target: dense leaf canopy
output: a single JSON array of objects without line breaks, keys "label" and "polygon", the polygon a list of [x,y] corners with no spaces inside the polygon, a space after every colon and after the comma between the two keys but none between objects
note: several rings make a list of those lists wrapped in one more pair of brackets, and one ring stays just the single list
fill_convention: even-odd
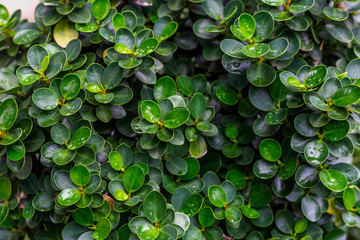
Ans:
[{"label": "dense leaf canopy", "polygon": [[351,162],[355,151],[360,148],[360,18],[360,0],[324,0],[139,0],[129,1],[107,0],[41,0],[35,10],[35,22],[23,21],[19,10],[10,15],[5,6],[0,4],[0,239],[129,240],[198,240],[245,239],[346,240],[349,230],[360,226],[360,208],[359,169]]}]

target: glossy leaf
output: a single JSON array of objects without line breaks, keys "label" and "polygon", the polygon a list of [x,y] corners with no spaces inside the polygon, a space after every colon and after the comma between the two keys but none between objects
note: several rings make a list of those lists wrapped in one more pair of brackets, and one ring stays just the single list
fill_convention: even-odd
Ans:
[{"label": "glossy leaf", "polygon": [[256,28],[256,24],[255,20],[250,14],[244,13],[240,15],[239,20],[239,25],[241,34],[247,39],[249,39],[254,35]]},{"label": "glossy leaf", "polygon": [[324,170],[320,171],[319,176],[322,183],[328,188],[333,191],[338,192],[343,191],[346,187],[348,182],[345,176],[341,173],[337,171],[330,169],[328,170]]},{"label": "glossy leaf", "polygon": [[209,187],[208,192],[209,199],[214,206],[219,207],[224,207],[226,203],[226,194],[224,190],[219,186],[216,186],[214,185]]},{"label": "glossy leaf", "polygon": [[146,197],[144,201],[144,207],[143,205],[145,215],[148,220],[153,223],[157,223],[161,221],[165,216],[166,212],[166,201],[163,195],[160,193],[156,191],[151,191]]},{"label": "glossy leaf", "polygon": [[5,100],[0,104],[0,126],[2,131],[6,131],[10,129],[14,124],[18,114],[18,106],[14,98],[9,98]]}]

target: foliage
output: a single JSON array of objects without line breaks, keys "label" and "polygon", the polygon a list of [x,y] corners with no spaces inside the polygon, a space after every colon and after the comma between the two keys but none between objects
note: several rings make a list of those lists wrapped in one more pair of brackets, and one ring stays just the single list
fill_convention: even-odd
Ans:
[{"label": "foliage", "polygon": [[358,0],[225,0],[139,0],[133,1],[101,0],[41,0],[35,11],[35,23],[21,20],[21,12],[17,11],[10,16],[6,7],[0,4],[0,151],[0,239],[105,239],[158,240],[282,239],[317,240],[346,239],[347,229],[360,226],[360,207],[359,170],[350,162],[355,150],[360,148],[359,122],[360,110],[360,29],[357,15],[360,5]]}]

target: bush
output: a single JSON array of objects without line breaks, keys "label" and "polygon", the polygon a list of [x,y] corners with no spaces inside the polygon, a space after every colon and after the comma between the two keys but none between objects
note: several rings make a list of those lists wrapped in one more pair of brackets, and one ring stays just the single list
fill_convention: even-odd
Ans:
[{"label": "bush", "polygon": [[0,239],[52,239],[171,240],[270,239],[333,240],[346,239],[349,228],[360,227],[360,191],[358,187],[359,171],[351,162],[354,150],[360,148],[359,122],[360,106],[360,29],[356,11],[360,9],[359,1],[293,0],[188,0],[139,0],[126,2],[115,0],[42,0],[36,9],[34,24],[21,19],[19,10],[10,16],[5,6],[0,5],[0,90],[1,94],[0,115],[0,227]]}]

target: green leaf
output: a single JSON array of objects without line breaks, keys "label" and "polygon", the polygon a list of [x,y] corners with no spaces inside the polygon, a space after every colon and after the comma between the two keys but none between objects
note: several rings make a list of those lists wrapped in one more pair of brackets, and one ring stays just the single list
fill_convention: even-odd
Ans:
[{"label": "green leaf", "polygon": [[182,158],[178,157],[172,157],[166,161],[166,168],[171,174],[179,176],[183,175],[187,172],[188,168],[187,164],[186,163]]},{"label": "green leaf", "polygon": [[316,198],[313,197],[315,196],[310,195],[308,196],[304,196],[302,199],[301,204],[301,208],[302,212],[306,218],[312,222],[315,222],[320,219],[322,215],[321,208],[321,207]]},{"label": "green leaf", "polygon": [[244,204],[242,205],[241,206],[241,210],[243,214],[247,217],[251,219],[255,219],[259,217],[259,212],[256,210]]},{"label": "green leaf", "polygon": [[[202,150],[201,145],[204,144],[206,149],[206,143],[205,141],[202,137],[198,137],[200,138],[194,143],[200,145],[196,150],[196,153],[198,153],[201,155],[195,154],[194,155],[195,151],[191,145],[190,143],[190,147],[189,151],[192,156],[188,156],[184,158],[185,161],[187,166],[187,170],[185,175],[181,176],[181,179],[184,180],[190,180],[194,178],[199,174],[200,168],[200,164],[198,160],[194,157],[203,156],[204,152]],[[201,142],[196,142],[199,141]],[[205,142],[205,143],[201,143],[204,142]]]},{"label": "green leaf", "polygon": [[65,189],[61,191],[58,196],[57,199],[59,203],[60,204],[64,206],[70,206],[76,203],[81,197],[81,193],[76,189]]},{"label": "green leaf", "polygon": [[116,33],[115,38],[116,43],[114,47],[117,52],[124,54],[129,54],[133,53],[134,48],[135,44],[135,38],[133,34],[128,28],[122,28],[119,28]]},{"label": "green leaf", "polygon": [[290,6],[289,11],[292,13],[301,13],[306,11],[310,9],[314,5],[315,1],[316,0],[292,0]]},{"label": "green leaf", "polygon": [[350,211],[354,206],[355,205],[356,197],[356,193],[354,189],[352,188],[347,188],[343,193],[343,202],[346,209]]},{"label": "green leaf", "polygon": [[314,187],[318,184],[319,180],[317,169],[308,165],[302,165],[304,166],[300,166],[296,172],[295,177],[296,182],[300,187],[305,188],[310,188]]},{"label": "green leaf", "polygon": [[46,212],[51,210],[54,208],[55,204],[54,199],[54,195],[51,194],[46,192],[42,192],[38,194],[37,194],[33,200],[33,207],[37,210],[42,212]]},{"label": "green leaf", "polygon": [[189,216],[190,217],[191,217],[197,214],[200,210],[203,204],[203,197],[199,194],[194,194],[190,196],[189,196],[182,205],[181,210],[183,212]]},{"label": "green leaf", "polygon": [[[35,209],[32,204],[32,202],[29,202],[29,203],[25,205],[22,211],[22,214],[25,219],[29,219],[33,218],[33,217],[35,213]],[[1,209],[0,211],[1,213]]]},{"label": "green leaf", "polygon": [[155,38],[148,38],[139,45],[136,50],[134,54],[134,55],[139,56],[144,56],[149,54],[156,50],[159,44],[158,40]]},{"label": "green leaf", "polygon": [[204,10],[206,14],[215,20],[221,21],[224,17],[224,7],[222,1],[218,0],[205,0],[202,5]]},{"label": "green leaf", "polygon": [[126,20],[123,14],[121,13],[117,13],[113,15],[112,22],[115,30],[117,31],[119,28],[127,26],[126,25]]},{"label": "green leaf", "polygon": [[298,88],[305,88],[305,84],[301,83],[300,82],[298,79],[292,76],[289,76],[286,80],[287,83],[291,86]]},{"label": "green leaf", "polygon": [[62,239],[67,239],[72,240],[79,239],[81,235],[90,230],[86,227],[81,225],[74,221],[73,221],[69,223],[63,228],[61,235]]},{"label": "green leaf", "polygon": [[142,223],[137,229],[137,234],[140,239],[141,240],[155,240],[159,236],[160,230],[159,230],[152,225],[148,223]]},{"label": "green leaf", "polygon": [[90,207],[85,207],[87,208],[79,208],[75,210],[72,214],[72,216],[76,222],[83,226],[89,226],[93,224],[94,220],[93,212]]},{"label": "green leaf", "polygon": [[[83,24],[90,22],[91,18],[91,12],[86,8],[75,8],[68,16],[69,20],[75,23],[85,23]],[[44,23],[45,21],[45,16],[44,18]],[[44,15],[47,16],[48,14]],[[52,25],[51,23],[50,25]]]},{"label": "green leaf", "polygon": [[4,5],[0,4],[0,26],[4,25],[8,22],[9,18],[9,13],[7,9]]},{"label": "green leaf", "polygon": [[113,89],[112,92],[114,94],[114,98],[111,103],[111,104],[116,105],[122,105],[128,102],[132,99],[133,95],[133,91],[127,86],[119,85],[119,86]]},{"label": "green leaf", "polygon": [[230,223],[235,224],[239,223],[242,218],[242,214],[239,208],[237,207],[230,207],[225,209],[225,217]]},{"label": "green leaf", "polygon": [[235,124],[229,123],[231,124],[227,124],[225,128],[225,134],[228,138],[233,139],[235,139],[238,135],[238,128]]},{"label": "green leaf", "polygon": [[78,97],[72,100],[71,100],[61,107],[60,111],[58,112],[63,116],[69,116],[74,114],[79,111],[82,105],[82,100]]},{"label": "green leaf", "polygon": [[226,202],[226,195],[225,191],[219,186],[213,185],[208,188],[208,196],[211,203],[215,206],[220,208],[225,206]]},{"label": "green leaf", "polygon": [[166,25],[161,33],[161,35],[159,41],[161,42],[167,39],[173,35],[173,33],[174,35],[176,31],[178,27],[178,26],[177,22],[171,22]]},{"label": "green leaf", "polygon": [[123,69],[121,69],[117,63],[110,63],[105,69],[102,75],[101,82],[104,88],[107,89],[112,89],[118,86],[122,79],[123,75]]},{"label": "green leaf", "polygon": [[263,57],[267,59],[274,59],[281,56],[281,55],[285,53],[289,46],[289,41],[285,38],[281,37],[273,40],[268,43],[270,49]]},{"label": "green leaf", "polygon": [[59,100],[58,96],[55,91],[52,90],[48,88],[39,88],[33,93],[32,98],[36,106],[44,110],[51,110],[58,106]]},{"label": "green leaf", "polygon": [[357,226],[359,219],[358,221],[358,216],[355,212],[345,211],[342,214],[342,220],[344,221],[345,225],[350,226],[348,227],[353,227]]},{"label": "green leaf", "polygon": [[2,177],[0,180],[0,197],[3,201],[7,201],[10,198],[12,191],[11,183],[9,179],[5,177]]},{"label": "green leaf", "polygon": [[232,25],[231,24],[230,29],[233,35],[242,41],[246,41],[247,40],[243,35],[241,32],[240,27],[237,25]]},{"label": "green leaf", "polygon": [[16,128],[11,130],[10,131],[6,136],[6,137],[0,140],[0,144],[3,145],[9,145],[14,143],[18,140],[19,140],[22,134],[22,129],[20,128]]},{"label": "green leaf", "polygon": [[256,28],[256,24],[255,19],[251,15],[247,13],[244,13],[240,15],[238,22],[240,29],[241,34],[247,39],[250,39],[254,35]]},{"label": "green leaf", "polygon": [[2,223],[7,219],[9,211],[9,206],[6,204],[1,204],[0,207],[0,223]]},{"label": "green leaf", "polygon": [[40,36],[40,32],[38,30],[30,29],[24,29],[19,31],[14,35],[13,40],[13,41],[15,44],[22,45],[29,43],[35,40]]},{"label": "green leaf", "polygon": [[[144,58],[133,56],[127,55],[123,55],[125,56],[121,58],[118,63],[120,67],[124,68],[125,69],[129,69],[134,68],[138,66],[142,63],[143,59]],[[116,48],[116,45],[115,46]]]},{"label": "green leaf", "polygon": [[285,0],[260,0],[263,2],[268,5],[273,6],[280,6],[284,4],[285,2]]},{"label": "green leaf", "polygon": [[82,187],[86,185],[90,182],[90,173],[89,169],[85,166],[81,164],[78,164],[71,169],[70,173],[70,177],[73,182],[77,185]]},{"label": "green leaf", "polygon": [[[310,99],[311,104],[315,106],[317,108],[322,111],[328,111],[330,110],[328,106],[323,101],[320,97],[321,96],[311,96]],[[311,115],[310,117],[309,121],[311,119]]]},{"label": "green leaf", "polygon": [[142,115],[148,122],[152,123],[156,123],[160,120],[161,116],[161,110],[158,104],[153,101],[149,100],[146,100],[141,102],[141,107],[140,105]]},{"label": "green leaf", "polygon": [[253,64],[248,68],[246,73],[248,81],[252,84],[258,87],[265,87],[269,85],[273,82],[274,82],[276,77],[276,73],[272,66],[269,65],[261,62],[258,62]]},{"label": "green leaf", "polygon": [[[270,188],[264,184],[257,184],[253,186],[252,186],[249,193],[249,199],[250,205],[257,208],[261,208],[266,206],[267,204],[271,202],[272,198],[272,192]],[[259,214],[260,214],[261,217],[261,211]]]},{"label": "green leaf", "polygon": [[2,131],[6,131],[11,129],[15,122],[18,114],[18,107],[16,102],[14,98],[9,98],[5,100],[0,104],[0,127]]},{"label": "green leaf", "polygon": [[157,20],[154,26],[154,34],[157,39],[161,42],[165,40],[171,36],[176,32],[178,25],[176,22],[172,21],[172,18],[168,16],[163,16]]},{"label": "green leaf", "polygon": [[42,47],[38,45],[33,45],[29,50],[27,54],[27,58],[30,65],[34,70],[40,70],[42,65],[43,60],[48,54],[46,50]]},{"label": "green leaf", "polygon": [[292,234],[295,226],[294,216],[290,211],[284,210],[278,210],[275,217],[275,223],[277,228],[283,233],[288,234]]},{"label": "green leaf", "polygon": [[41,76],[37,74],[25,74],[27,75],[22,75],[19,80],[19,83],[23,85],[29,85],[35,82],[41,78]]},{"label": "green leaf", "polygon": [[172,78],[166,76],[159,79],[154,86],[154,96],[157,102],[159,102],[164,99],[177,94],[177,89],[176,84]]},{"label": "green leaf", "polygon": [[93,93],[97,93],[102,91],[102,89],[97,86],[97,85],[93,83],[89,83],[86,85],[86,89],[90,92]]},{"label": "green leaf", "polygon": [[6,150],[6,154],[9,159],[13,161],[17,161],[25,157],[26,150],[24,144],[20,141],[18,141],[13,144],[8,146],[7,146]]},{"label": "green leaf", "polygon": [[353,85],[347,85],[343,87],[342,87],[336,91],[333,97],[333,103],[338,106],[344,106],[350,105],[357,101],[360,97],[360,87]]},{"label": "green leaf", "polygon": [[190,115],[190,113],[188,109],[187,108],[179,107],[169,112],[165,115],[164,122],[164,126],[168,128],[175,128],[179,127],[185,123],[188,119]]},{"label": "green leaf", "polygon": [[142,82],[146,84],[155,84],[156,82],[156,76],[155,72],[151,69],[137,69],[135,73],[134,74],[137,78],[138,79]]},{"label": "green leaf", "polygon": [[256,161],[253,167],[253,171],[255,175],[256,176],[261,179],[269,179],[273,177],[277,174],[278,170],[279,167],[274,163],[272,163],[268,161],[263,160],[260,160]]},{"label": "green leaf", "polygon": [[166,213],[166,200],[164,196],[160,193],[157,191],[151,191],[146,197],[144,201],[143,206],[144,213],[146,217],[150,222],[154,223],[158,223],[165,217]]},{"label": "green leaf", "polygon": [[323,129],[323,133],[325,138],[331,141],[338,141],[344,138],[348,133],[350,129],[350,125],[348,121],[347,120],[341,121],[332,120],[326,124]]},{"label": "green leaf", "polygon": [[332,22],[325,25],[325,28],[330,35],[337,40],[344,43],[348,43],[351,42],[354,36],[352,31],[349,29],[347,25],[341,22]]},{"label": "green leaf", "polygon": [[71,40],[67,46],[66,45],[65,51],[69,62],[75,61],[77,57],[79,57],[81,50],[82,45],[80,40],[78,39],[73,39],[75,40]]},{"label": "green leaf", "polygon": [[215,219],[214,216],[213,210],[209,207],[206,206],[201,209],[198,215],[198,219],[200,224],[204,227],[210,227],[213,223]]},{"label": "green leaf", "polygon": [[75,74],[68,74],[61,80],[60,87],[60,91],[62,96],[67,100],[71,100],[75,98],[79,93],[81,88],[81,81],[79,77]]},{"label": "green leaf", "polygon": [[183,239],[184,240],[201,240],[203,237],[202,233],[198,228],[194,226],[190,226],[187,231],[186,231],[184,236]]},{"label": "green leaf", "polygon": [[287,114],[287,109],[283,109],[281,108],[279,109],[275,109],[269,112],[265,115],[265,120],[267,123],[271,125],[275,125],[280,123],[286,118]]},{"label": "green leaf", "polygon": [[125,201],[129,199],[129,197],[123,190],[119,189],[117,189],[114,194],[115,199],[119,201]]},{"label": "green leaf", "polygon": [[249,99],[252,105],[258,109],[267,112],[272,110],[276,108],[275,105],[275,101],[271,96],[266,88],[260,88],[252,86],[251,86],[249,90]]},{"label": "green leaf", "polygon": [[296,223],[294,228],[296,233],[301,233],[305,232],[308,226],[308,223],[306,219],[302,219],[297,222]]},{"label": "green leaf", "polygon": [[123,177],[123,183],[125,190],[129,192],[130,193],[135,192],[140,189],[143,184],[144,184],[145,176],[142,170],[139,166],[135,165],[133,165],[126,170]]},{"label": "green leaf", "polygon": [[323,141],[317,140],[315,140],[310,142],[305,146],[304,153],[305,158],[310,164],[315,165],[319,165],[326,161],[328,157],[329,153],[329,151],[327,145]]},{"label": "green leaf", "polygon": [[259,148],[261,156],[266,160],[272,162],[274,162],[280,159],[282,153],[282,149],[281,146],[276,140],[272,139],[264,139],[260,144]]},{"label": "green leaf", "polygon": [[254,17],[256,24],[255,40],[258,42],[261,42],[265,40],[270,36],[273,31],[274,27],[274,22],[273,18],[269,12],[265,11],[258,11],[254,16]]},{"label": "green leaf", "polygon": [[319,176],[320,179],[323,184],[329,189],[335,192],[340,192],[344,190],[347,187],[348,181],[344,175],[336,170],[328,169],[329,170],[324,170],[320,171]]},{"label": "green leaf", "polygon": [[335,8],[326,6],[326,7],[323,8],[323,11],[326,16],[332,20],[337,21],[343,21],[347,19],[349,15],[347,11],[345,11],[340,8]]},{"label": "green leaf", "polygon": [[72,161],[74,158],[76,154],[76,152],[71,150],[65,149],[59,149],[54,152],[52,156],[53,161],[58,165],[64,165]]},{"label": "green leaf", "polygon": [[77,30],[81,32],[90,33],[95,31],[98,30],[99,26],[94,22],[96,21],[90,21],[86,23],[76,23],[75,26],[76,30]]},{"label": "green leaf", "polygon": [[114,98],[114,94],[112,93],[99,93],[95,95],[96,102],[97,101],[101,103],[105,103],[104,104],[111,102]]},{"label": "green leaf", "polygon": [[193,118],[197,119],[201,117],[204,113],[206,109],[207,105],[207,103],[205,97],[200,93],[196,93],[192,98],[190,101],[189,106],[190,113]]},{"label": "green leaf", "polygon": [[[94,239],[99,240],[107,239],[105,238],[110,234],[111,228],[111,223],[109,219],[104,217],[103,217],[98,220],[96,225],[95,227],[94,236],[93,234]],[[97,1],[99,0],[95,0]]]},{"label": "green leaf", "polygon": [[230,143],[226,144],[224,144],[221,149],[222,152],[226,157],[231,158],[235,158],[239,157],[242,153],[242,149],[238,146],[234,144]]},{"label": "green leaf", "polygon": [[301,114],[297,116],[296,117],[294,121],[294,125],[297,132],[306,137],[312,137],[317,135],[319,129],[311,125],[309,119],[309,115],[307,114]]},{"label": "green leaf", "polygon": [[70,3],[65,2],[60,4],[56,7],[57,12],[63,15],[66,15],[70,13],[74,10],[75,6],[74,3],[70,2]]},{"label": "green leaf", "polygon": [[322,83],[322,82],[325,78],[327,74],[327,70],[326,66],[322,65],[318,65],[310,69],[310,70],[307,74],[304,80],[306,87],[312,88],[317,86]]},{"label": "green leaf", "polygon": [[110,164],[114,170],[120,171],[122,169],[123,165],[123,159],[120,153],[116,151],[113,151],[109,153],[109,160]]},{"label": "green leaf", "polygon": [[75,150],[79,148],[85,144],[87,142],[91,135],[91,130],[87,127],[83,126],[85,127],[82,127],[77,130],[76,131],[71,138],[67,147],[67,148],[71,150]]},{"label": "green leaf", "polygon": [[105,19],[109,13],[111,8],[111,5],[109,0],[95,0],[92,4],[91,11],[93,15],[96,19],[101,20]]},{"label": "green leaf", "polygon": [[248,57],[253,58],[258,58],[265,55],[266,54],[270,51],[270,45],[269,45],[265,43],[258,43],[251,45],[247,45],[245,46],[241,49],[242,53]]},{"label": "green leaf", "polygon": [[238,41],[231,39],[225,39],[221,41],[220,46],[221,50],[226,54],[232,57],[237,58],[245,58],[245,56],[241,50],[244,46],[243,44]]},{"label": "green leaf", "polygon": [[[19,80],[15,74],[13,72],[9,71],[1,71],[0,74],[1,79],[3,79],[6,81],[1,81],[0,84],[0,91],[8,90],[13,89],[19,86]],[[25,68],[27,68],[26,66]]]},{"label": "green leaf", "polygon": [[228,105],[234,105],[238,102],[239,98],[236,92],[230,88],[229,87],[221,86],[216,89],[216,95],[219,99],[222,102]]}]

